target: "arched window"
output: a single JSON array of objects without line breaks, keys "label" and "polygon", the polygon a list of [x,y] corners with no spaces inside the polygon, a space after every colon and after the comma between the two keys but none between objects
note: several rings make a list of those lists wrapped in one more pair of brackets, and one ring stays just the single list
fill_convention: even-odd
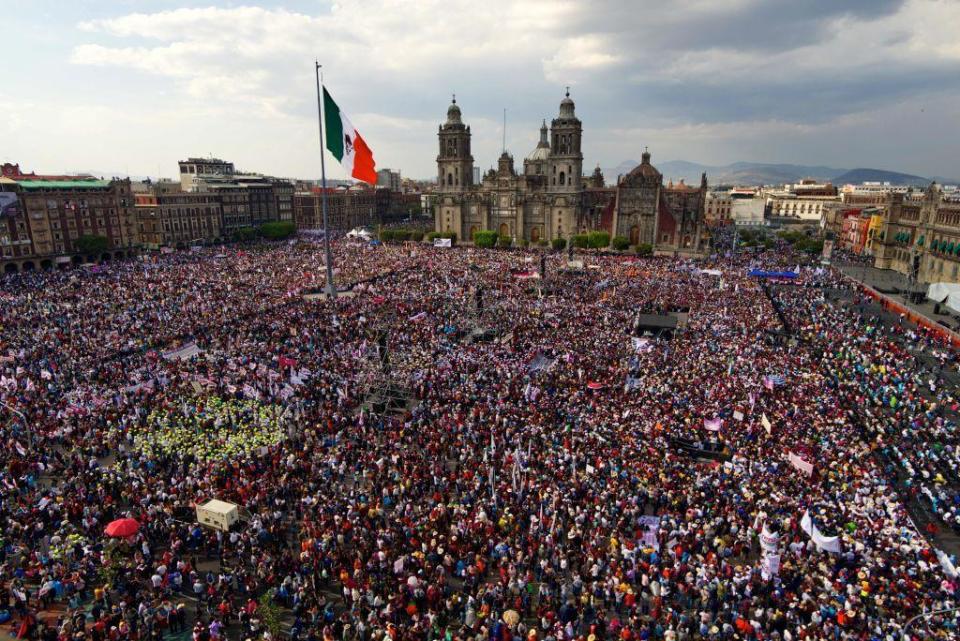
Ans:
[{"label": "arched window", "polygon": [[505,223],[504,223],[499,226],[499,235],[505,237],[509,237],[510,235],[509,226]]},{"label": "arched window", "polygon": [[630,230],[629,234],[630,244],[635,245],[639,244],[639,227],[634,225]]},{"label": "arched window", "polygon": [[448,173],[447,180],[447,184],[448,186],[452,186],[453,184],[453,175],[452,173]]},{"label": "arched window", "polygon": [[559,180],[561,185],[562,185],[566,184],[565,179],[565,174],[562,170],[559,174]]}]

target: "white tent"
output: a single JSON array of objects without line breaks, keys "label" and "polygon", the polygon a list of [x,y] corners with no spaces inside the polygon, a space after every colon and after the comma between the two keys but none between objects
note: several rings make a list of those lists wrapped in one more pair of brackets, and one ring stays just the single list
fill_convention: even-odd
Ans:
[{"label": "white tent", "polygon": [[955,312],[960,312],[960,284],[940,282],[942,283],[933,283],[929,285],[927,297],[932,300],[939,303],[944,304],[951,310]]}]

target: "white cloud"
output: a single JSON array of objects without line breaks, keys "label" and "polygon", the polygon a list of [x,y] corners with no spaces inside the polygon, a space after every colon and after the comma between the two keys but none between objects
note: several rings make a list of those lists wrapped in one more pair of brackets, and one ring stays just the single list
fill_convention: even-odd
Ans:
[{"label": "white cloud", "polygon": [[559,49],[549,58],[543,61],[544,76],[549,80],[557,83],[574,82],[583,78],[583,73],[589,73],[612,66],[623,61],[623,56],[611,53],[612,43],[598,33],[572,38],[561,43]]},{"label": "white cloud", "polygon": [[[833,11],[828,22],[812,7],[801,26],[791,29],[790,16],[775,24],[745,26],[766,3],[759,0],[679,0],[675,3],[608,0],[533,0],[521,2],[458,0],[351,0],[314,14],[253,6],[186,8],[89,20],[78,24],[81,41],[73,47],[68,60],[79,67],[102,69],[105,84],[143,77],[157,90],[147,96],[130,96],[131,105],[142,105],[136,125],[167,133],[186,153],[234,150],[247,167],[287,174],[312,172],[314,150],[299,149],[312,144],[316,125],[312,89],[313,58],[322,59],[332,91],[374,146],[380,163],[400,167],[408,176],[432,175],[437,123],[442,119],[449,89],[459,91],[466,121],[473,126],[477,165],[487,167],[500,150],[500,107],[509,106],[512,121],[530,122],[554,111],[564,85],[572,83],[587,133],[584,149],[602,163],[616,163],[649,141],[692,157],[729,153],[736,159],[738,140],[768,137],[768,148],[789,160],[790,149],[777,149],[777,134],[793,139],[852,130],[850,122],[875,112],[829,92],[835,87],[876,77],[890,82],[943,68],[960,60],[960,45],[952,33],[960,18],[960,3],[943,0],[908,0],[893,13]],[[806,82],[823,83],[822,103],[830,102],[830,114],[814,99],[806,108],[787,113],[788,90]],[[737,116],[730,86],[747,87],[765,100],[758,111]],[[535,127],[523,132],[511,124],[509,141],[517,158],[537,141]],[[153,157],[155,150],[114,151]],[[877,93],[876,99],[887,104],[901,99]],[[162,112],[152,103],[164,91]],[[768,34],[775,25],[783,46]],[[803,7],[785,3],[795,17]],[[731,113],[716,116],[725,101]],[[195,132],[197,140],[182,137],[185,131]]]}]

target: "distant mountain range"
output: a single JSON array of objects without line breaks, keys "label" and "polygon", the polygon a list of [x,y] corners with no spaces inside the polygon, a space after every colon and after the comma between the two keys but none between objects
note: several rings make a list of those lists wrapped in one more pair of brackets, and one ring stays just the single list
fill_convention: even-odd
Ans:
[{"label": "distant mountain range", "polygon": [[[710,185],[768,185],[798,182],[805,178],[831,182],[836,185],[869,181],[888,182],[892,184],[926,187],[933,179],[942,184],[957,184],[957,180],[937,176],[929,178],[899,172],[866,168],[846,169],[823,166],[813,166],[789,164],[745,162],[737,162],[726,165],[708,165],[682,160],[653,163],[667,180],[678,181],[682,179],[689,184],[698,184],[702,173],[706,172]],[[640,162],[628,159],[612,168],[603,169],[606,180],[612,184],[618,175],[629,173]]]}]

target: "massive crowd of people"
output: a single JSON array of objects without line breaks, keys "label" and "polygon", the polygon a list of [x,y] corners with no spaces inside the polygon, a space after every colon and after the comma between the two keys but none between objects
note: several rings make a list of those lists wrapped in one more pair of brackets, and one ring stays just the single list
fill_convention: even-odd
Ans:
[{"label": "massive crowd of people", "polygon": [[[315,294],[324,288],[323,252],[308,243],[210,249],[105,266],[97,272],[20,273],[0,282],[0,398],[4,448],[0,456],[0,621],[13,635],[50,641],[123,641],[192,635],[194,641],[288,638],[331,641],[614,641],[713,639],[839,640],[957,638],[956,614],[926,615],[956,607],[958,583],[948,535],[960,528],[960,474],[956,430],[956,350],[942,338],[879,313],[850,281],[785,249],[695,260],[587,254],[573,270],[565,253],[547,254],[544,279],[537,278],[542,250],[505,251],[343,242],[334,243],[335,280],[351,289],[334,302]],[[194,506],[214,497],[240,505],[243,519],[225,533],[197,525]],[[120,517],[139,521],[133,537],[109,538],[103,528]],[[661,316],[672,312],[677,331],[645,330],[640,312]],[[772,283],[747,274],[750,268],[781,272],[798,268],[797,278]],[[369,402],[386,385],[401,403]],[[911,509],[932,515],[918,530]]]}]

